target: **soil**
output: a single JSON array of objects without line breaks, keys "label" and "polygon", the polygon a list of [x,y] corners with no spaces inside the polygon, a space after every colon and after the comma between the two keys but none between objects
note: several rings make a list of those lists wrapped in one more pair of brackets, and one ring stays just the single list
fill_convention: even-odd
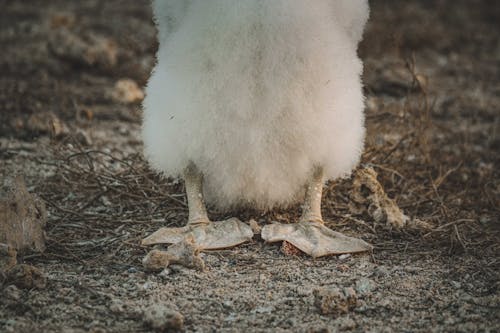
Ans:
[{"label": "soil", "polygon": [[[163,178],[151,171],[142,158],[140,98],[152,67],[156,45],[149,1],[0,0],[0,179],[23,175],[29,191],[43,198],[48,209],[45,252],[19,255],[18,262],[43,271],[45,284],[31,287],[0,282],[0,332],[89,332],[210,331],[385,332],[500,332],[500,112],[500,42],[497,25],[500,18],[500,4],[487,0],[375,1],[360,54],[365,63],[367,140],[362,165],[374,168],[387,195],[414,221],[422,221],[431,228],[396,229],[365,212],[351,209],[352,178],[328,183],[324,194],[323,213],[331,229],[362,238],[374,245],[373,254],[312,259],[286,246],[265,243],[257,237],[251,242],[230,250],[200,253],[206,267],[202,271],[173,264],[159,274],[146,271],[140,262],[151,248],[140,246],[140,240],[164,225],[184,225],[187,214],[182,182]],[[250,211],[220,212],[210,209],[213,218],[236,216],[258,228],[272,221],[291,222],[301,214],[298,206],[266,212]]]}]

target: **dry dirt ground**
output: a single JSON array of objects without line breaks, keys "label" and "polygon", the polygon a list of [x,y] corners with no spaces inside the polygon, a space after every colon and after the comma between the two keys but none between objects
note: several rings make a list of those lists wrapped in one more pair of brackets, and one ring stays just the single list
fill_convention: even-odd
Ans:
[{"label": "dry dirt ground", "polygon": [[[130,95],[120,96],[119,81],[128,78],[143,87],[154,62],[155,34],[148,1],[0,0],[0,180],[18,173],[24,176],[29,190],[43,198],[48,207],[47,247],[44,253],[29,253],[17,258],[42,270],[48,279],[45,288],[22,289],[7,283],[0,287],[0,332],[148,332],[163,322],[154,313],[169,319],[165,327],[181,328],[179,315],[184,316],[184,331],[328,332],[343,331],[372,332],[500,332],[500,248],[499,244],[500,170],[500,46],[498,34],[499,2],[471,0],[407,1],[373,1],[371,18],[360,53],[365,62],[368,137],[362,164],[374,167],[386,191],[408,215],[431,224],[433,229],[398,232],[364,214],[354,214],[349,207],[352,179],[329,183],[325,192],[323,213],[331,228],[366,239],[376,247],[372,255],[332,257],[314,260],[301,255],[286,255],[279,245],[268,245],[258,239],[234,249],[201,254],[207,268],[203,272],[174,265],[160,274],[145,272],[140,261],[150,249],[140,246],[140,239],[163,225],[183,225],[187,214],[182,182],[162,179],[147,168],[141,156],[139,92],[132,86],[123,90]],[[244,220],[255,219],[260,225],[274,221],[288,222],[300,215],[298,206],[266,213],[254,211],[210,212],[216,217],[235,215]],[[335,303],[338,292],[350,294],[349,305]]]}]

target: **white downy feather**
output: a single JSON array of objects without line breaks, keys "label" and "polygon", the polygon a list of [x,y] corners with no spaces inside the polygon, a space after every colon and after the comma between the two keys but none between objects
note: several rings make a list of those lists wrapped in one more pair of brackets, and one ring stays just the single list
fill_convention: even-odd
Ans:
[{"label": "white downy feather", "polygon": [[368,15],[367,0],[153,0],[153,8],[159,32],[158,62],[148,84],[144,106],[143,136],[146,156],[153,167],[169,176],[179,176],[191,160],[204,174],[204,188],[207,201],[223,209],[241,205],[265,209],[294,203],[302,197],[304,187],[315,165],[324,166],[326,180],[348,175],[360,159],[364,137],[364,101],[360,76],[363,66],[356,53]]}]

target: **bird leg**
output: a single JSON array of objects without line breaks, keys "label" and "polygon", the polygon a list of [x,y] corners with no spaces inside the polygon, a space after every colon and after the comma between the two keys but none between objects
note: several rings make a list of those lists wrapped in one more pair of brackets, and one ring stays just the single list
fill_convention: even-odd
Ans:
[{"label": "bird leg", "polygon": [[265,241],[270,242],[287,241],[299,249],[313,257],[319,257],[328,255],[363,252],[372,250],[372,246],[361,239],[350,237],[334,231],[325,226],[321,213],[321,203],[323,184],[323,170],[320,166],[314,169],[311,180],[307,185],[305,198],[302,215],[297,223],[287,224],[282,224],[276,223],[265,226],[262,230],[261,236]]},{"label": "bird leg", "polygon": [[248,225],[235,218],[231,218],[223,221],[213,222],[209,220],[203,198],[202,191],[203,175],[197,168],[192,162],[184,171],[184,175],[189,214],[187,226],[172,228],[165,227],[160,229],[142,241],[142,245],[163,244],[172,244],[181,242],[187,239],[192,239],[198,249],[203,250],[219,249],[232,247],[251,240],[253,236],[253,231]]}]

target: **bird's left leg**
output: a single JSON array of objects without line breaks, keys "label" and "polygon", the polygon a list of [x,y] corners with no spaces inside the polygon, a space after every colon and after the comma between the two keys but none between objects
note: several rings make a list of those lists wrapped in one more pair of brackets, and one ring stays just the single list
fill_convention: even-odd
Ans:
[{"label": "bird's left leg", "polygon": [[305,200],[302,215],[298,223],[286,224],[274,224],[266,225],[262,230],[262,238],[268,242],[287,241],[299,249],[313,257],[319,257],[327,255],[363,252],[372,250],[372,246],[361,239],[350,237],[334,231],[325,226],[321,213],[321,203],[323,184],[323,169],[320,167],[316,167],[310,181],[307,186]]},{"label": "bird's left leg", "polygon": [[202,193],[203,175],[192,162],[184,171],[184,176],[189,213],[187,225],[183,227],[176,227],[172,228],[166,227],[160,229],[142,241],[143,245],[179,243],[187,239],[192,239],[196,247],[201,250],[219,249],[232,247],[251,240],[253,236],[253,231],[248,225],[235,218],[231,218],[223,221],[212,222],[208,217]]}]

